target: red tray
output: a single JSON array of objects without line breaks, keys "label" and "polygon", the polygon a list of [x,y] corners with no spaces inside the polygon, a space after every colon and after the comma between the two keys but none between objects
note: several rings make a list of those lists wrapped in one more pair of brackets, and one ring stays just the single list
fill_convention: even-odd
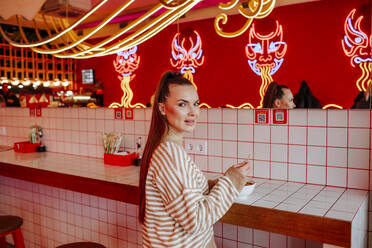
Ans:
[{"label": "red tray", "polygon": [[41,146],[40,145],[40,143],[31,143],[28,141],[24,141],[26,142],[18,142],[14,143],[14,151],[16,152],[25,153],[36,152],[37,147]]},{"label": "red tray", "polygon": [[133,153],[126,155],[121,155],[105,153],[104,156],[104,163],[107,164],[121,166],[125,166],[134,165],[134,159],[138,157],[138,155],[137,153]]}]

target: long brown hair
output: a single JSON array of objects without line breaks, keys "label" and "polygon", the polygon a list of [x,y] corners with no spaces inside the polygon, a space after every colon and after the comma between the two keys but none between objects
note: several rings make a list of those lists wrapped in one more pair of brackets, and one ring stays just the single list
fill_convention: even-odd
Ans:
[{"label": "long brown hair", "polygon": [[145,192],[146,180],[148,172],[150,162],[154,151],[160,143],[164,135],[168,130],[168,124],[167,120],[165,116],[161,114],[159,107],[159,103],[162,103],[166,101],[166,98],[169,94],[169,85],[173,84],[182,85],[192,85],[190,81],[182,77],[182,74],[169,71],[164,73],[156,89],[152,113],[152,117],[149,131],[146,144],[143,153],[141,162],[139,188],[140,197],[139,202],[139,221],[142,223],[144,219],[146,203],[145,198]]},{"label": "long brown hair", "polygon": [[274,107],[274,103],[276,99],[280,99],[282,98],[284,94],[283,89],[288,89],[288,87],[284,85],[279,85],[275,82],[272,82],[268,87],[265,94],[263,101],[263,108],[272,108]]}]

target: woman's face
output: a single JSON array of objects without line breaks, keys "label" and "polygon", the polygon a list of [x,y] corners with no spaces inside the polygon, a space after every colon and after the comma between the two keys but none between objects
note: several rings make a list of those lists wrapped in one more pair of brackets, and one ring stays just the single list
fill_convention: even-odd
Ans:
[{"label": "woman's face", "polygon": [[186,132],[192,132],[196,125],[197,120],[199,116],[199,98],[197,93],[195,89],[192,85],[185,85],[169,84],[169,95],[166,99],[165,103],[159,103],[160,112],[165,115],[171,128],[178,133],[182,134]]},{"label": "woman's face", "polygon": [[293,101],[293,96],[291,90],[286,88],[282,88],[283,94],[282,98],[280,99],[276,99],[274,102],[274,108],[279,109],[292,109],[296,107],[295,103]]}]

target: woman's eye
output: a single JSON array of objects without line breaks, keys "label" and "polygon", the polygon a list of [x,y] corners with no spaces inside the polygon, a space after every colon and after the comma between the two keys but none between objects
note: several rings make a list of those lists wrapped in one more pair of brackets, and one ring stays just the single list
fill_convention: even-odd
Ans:
[{"label": "woman's eye", "polygon": [[182,107],[186,106],[185,103],[179,103],[179,106]]}]

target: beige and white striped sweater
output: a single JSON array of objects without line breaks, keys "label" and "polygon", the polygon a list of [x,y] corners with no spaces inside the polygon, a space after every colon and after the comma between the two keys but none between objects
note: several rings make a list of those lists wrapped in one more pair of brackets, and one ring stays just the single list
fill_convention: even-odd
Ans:
[{"label": "beige and white striped sweater", "polygon": [[213,238],[213,224],[217,222],[227,211],[231,206],[234,200],[238,196],[238,192],[230,179],[226,176],[220,177],[214,187],[209,191],[206,178],[187,154],[183,148],[177,144],[172,142],[163,142],[157,147],[152,156],[146,181],[146,208],[143,226],[143,247],[181,247],[204,248]]}]

